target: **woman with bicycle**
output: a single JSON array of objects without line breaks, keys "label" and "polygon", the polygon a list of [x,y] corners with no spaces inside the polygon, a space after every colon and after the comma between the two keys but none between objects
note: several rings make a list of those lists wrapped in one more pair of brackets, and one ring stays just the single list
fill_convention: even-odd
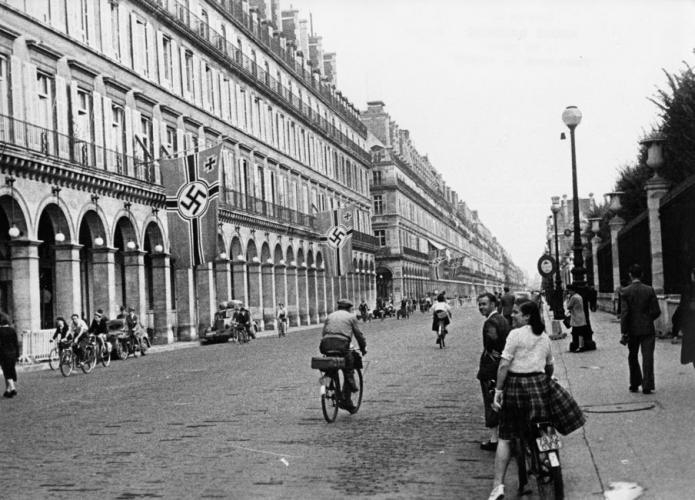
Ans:
[{"label": "woman with bicycle", "polygon": [[[440,344],[447,333],[447,327],[450,323],[450,318],[452,317],[451,308],[447,302],[443,292],[437,296],[436,302],[432,308],[433,314],[432,330],[438,334],[437,337],[436,344]],[[439,330],[440,321],[442,324],[442,332],[440,337]]]},{"label": "woman with bicycle", "polygon": [[529,422],[538,421],[558,422],[558,427],[564,435],[584,425],[584,416],[573,398],[551,379],[554,365],[550,339],[546,333],[538,306],[534,302],[526,301],[515,303],[512,312],[512,323],[514,328],[508,335],[499,365],[493,405],[493,409],[500,411],[499,439],[495,459],[493,489],[488,500],[496,500],[504,498],[504,480],[511,455],[510,440],[523,438]]}]

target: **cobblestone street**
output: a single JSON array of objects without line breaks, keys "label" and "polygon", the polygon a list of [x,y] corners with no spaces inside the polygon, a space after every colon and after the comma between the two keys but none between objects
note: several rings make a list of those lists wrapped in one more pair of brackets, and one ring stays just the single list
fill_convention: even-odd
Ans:
[{"label": "cobblestone street", "polygon": [[4,498],[88,497],[117,498],[336,498],[342,494],[380,498],[484,498],[490,490],[493,456],[477,447],[484,434],[479,388],[474,377],[479,349],[480,314],[471,306],[454,310],[454,327],[445,350],[439,350],[429,329],[429,316],[418,313],[408,321],[389,319],[365,324],[369,352],[365,359],[365,397],[359,413],[353,416],[341,411],[335,424],[326,424],[321,414],[317,371],[310,369],[310,357],[317,354],[319,329],[291,332],[286,338],[264,337],[245,345],[221,344],[164,352],[96,368],[91,374],[74,373],[67,379],[52,371],[19,374],[19,398],[0,402],[3,421],[0,488]]}]

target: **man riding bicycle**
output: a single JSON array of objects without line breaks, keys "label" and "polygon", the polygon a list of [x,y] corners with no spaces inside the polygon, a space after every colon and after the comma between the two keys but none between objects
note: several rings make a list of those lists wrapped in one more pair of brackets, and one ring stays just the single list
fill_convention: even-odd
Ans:
[{"label": "man riding bicycle", "polygon": [[437,296],[437,301],[432,308],[433,314],[432,331],[438,332],[440,320],[443,323],[441,336],[437,337],[436,343],[440,344],[442,338],[448,333],[446,328],[450,323],[450,318],[452,317],[451,308],[447,302],[443,292]]},{"label": "man riding bicycle", "polygon": [[323,355],[336,354],[345,357],[345,368],[343,369],[345,384],[343,399],[339,406],[354,414],[356,410],[351,398],[351,393],[359,391],[354,378],[355,357],[360,356],[349,348],[354,334],[362,354],[366,356],[366,340],[358,325],[358,320],[353,311],[353,303],[346,299],[340,299],[337,305],[338,309],[327,316],[324,324],[319,349]]},{"label": "man riding bicycle", "polygon": [[100,351],[104,345],[106,347],[106,342],[108,330],[108,319],[104,313],[102,309],[98,309],[95,313],[92,321],[87,332],[95,335]]},{"label": "man riding bicycle", "polygon": [[87,324],[82,320],[78,314],[74,313],[71,318],[70,330],[68,336],[72,335],[73,343],[73,351],[77,357],[77,359],[81,361],[84,357],[84,348],[87,342],[89,342],[89,334]]},{"label": "man riding bicycle", "polygon": [[235,312],[231,321],[236,324],[238,328],[243,328],[245,331],[247,340],[256,337],[252,333],[251,315],[248,309],[244,305],[243,301],[236,301],[235,304]]}]

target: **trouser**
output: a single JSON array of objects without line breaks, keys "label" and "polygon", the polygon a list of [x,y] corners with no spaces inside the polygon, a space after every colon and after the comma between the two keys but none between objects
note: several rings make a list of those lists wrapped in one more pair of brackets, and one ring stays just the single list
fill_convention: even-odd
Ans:
[{"label": "trouser", "polygon": [[1,357],[0,360],[0,367],[2,370],[5,380],[10,380],[17,381],[17,376],[15,364],[17,360],[13,359]]},{"label": "trouser", "polygon": [[[628,359],[630,378],[630,386],[635,388],[641,385],[643,390],[655,390],[654,371],[654,361],[655,335],[647,335],[645,336],[628,336],[628,351],[629,349]],[[638,356],[640,349],[642,354],[642,366],[640,367]]]},{"label": "trouser", "polygon": [[494,398],[495,380],[480,380],[481,387],[484,405],[485,417],[485,426],[488,428],[493,428],[499,425],[499,413],[493,410],[492,405]]},{"label": "trouser", "polygon": [[350,399],[350,389],[355,389],[357,388],[354,376],[354,364],[353,353],[350,349],[350,340],[346,339],[331,337],[323,337],[320,343],[319,349],[322,354],[333,354],[345,357],[345,368],[342,369],[346,387],[343,388],[343,395],[347,401]]}]

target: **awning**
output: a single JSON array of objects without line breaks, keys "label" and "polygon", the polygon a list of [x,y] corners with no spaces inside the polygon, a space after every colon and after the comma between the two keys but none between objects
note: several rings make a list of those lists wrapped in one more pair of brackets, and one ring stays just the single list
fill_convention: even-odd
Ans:
[{"label": "awning", "polygon": [[435,249],[440,250],[445,250],[446,248],[446,247],[434,241],[430,240],[429,241],[430,245],[434,247]]}]

